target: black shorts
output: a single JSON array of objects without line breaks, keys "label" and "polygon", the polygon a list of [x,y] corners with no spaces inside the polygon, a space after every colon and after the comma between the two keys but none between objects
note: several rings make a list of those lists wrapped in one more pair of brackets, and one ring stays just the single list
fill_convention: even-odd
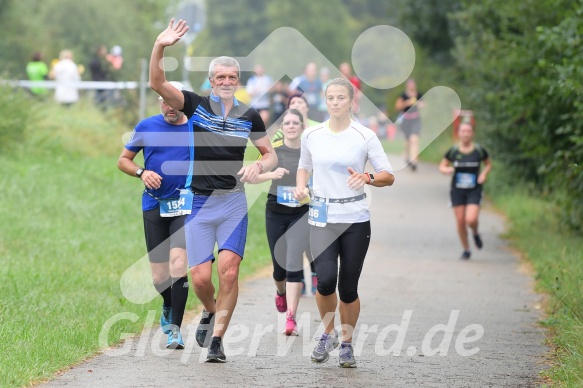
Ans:
[{"label": "black shorts", "polygon": [[451,206],[462,206],[470,204],[480,205],[482,200],[482,186],[478,186],[472,189],[467,189],[451,188],[450,194],[450,198]]},{"label": "black shorts", "polygon": [[407,140],[412,135],[419,135],[421,131],[421,120],[420,118],[417,118],[413,119],[403,119],[400,125],[400,127],[404,134]]},{"label": "black shorts", "polygon": [[170,217],[161,217],[159,207],[151,210],[143,212],[144,230],[149,259],[150,263],[164,263],[169,261],[169,251],[173,248],[181,248],[186,249],[184,226],[186,216]]}]

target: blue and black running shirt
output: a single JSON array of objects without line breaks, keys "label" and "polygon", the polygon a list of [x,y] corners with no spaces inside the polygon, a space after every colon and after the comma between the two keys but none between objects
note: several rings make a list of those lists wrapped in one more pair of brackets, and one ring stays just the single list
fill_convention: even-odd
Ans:
[{"label": "blue and black running shirt", "polygon": [[265,126],[259,114],[253,109],[234,99],[234,104],[226,117],[222,116],[223,107],[219,98],[213,95],[204,97],[188,91],[183,91],[184,97],[184,106],[182,110],[187,116],[192,124],[194,135],[194,172],[192,178],[192,188],[196,191],[207,192],[217,190],[228,190],[239,189],[243,190],[244,186],[237,174],[242,167],[244,155],[248,140],[256,140],[266,136]]}]

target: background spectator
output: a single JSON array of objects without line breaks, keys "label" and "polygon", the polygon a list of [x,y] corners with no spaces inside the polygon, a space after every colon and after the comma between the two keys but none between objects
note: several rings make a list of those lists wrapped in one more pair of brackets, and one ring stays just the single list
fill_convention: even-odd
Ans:
[{"label": "background spectator", "polygon": [[59,103],[68,106],[68,107],[75,103],[79,100],[79,94],[75,83],[81,80],[79,69],[73,60],[73,53],[69,50],[62,50],[59,56],[59,61],[54,67],[51,72],[51,78],[54,78],[57,83],[55,90],[55,100]]},{"label": "background spectator", "polygon": [[[31,58],[31,61],[27,64],[26,69],[27,76],[29,80],[34,81],[42,81],[47,79],[49,72],[48,67],[42,60],[42,54],[39,52],[35,52]],[[45,97],[48,93],[48,90],[43,87],[31,87],[29,90],[33,95]]]}]

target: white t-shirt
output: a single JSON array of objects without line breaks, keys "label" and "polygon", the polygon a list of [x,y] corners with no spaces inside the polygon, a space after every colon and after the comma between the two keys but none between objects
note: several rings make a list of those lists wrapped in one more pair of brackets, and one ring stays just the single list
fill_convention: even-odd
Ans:
[{"label": "white t-shirt", "polygon": [[81,80],[77,66],[71,59],[62,59],[57,63],[55,65],[53,71],[54,71],[56,84],[55,91],[55,98],[58,103],[76,103],[79,99],[79,94],[77,88],[73,84]]},{"label": "white t-shirt", "polygon": [[[373,131],[354,121],[351,122],[348,128],[341,132],[333,132],[329,127],[329,121],[320,124],[307,129],[303,137],[299,167],[312,173],[312,187],[314,195],[323,198],[334,199],[355,197],[364,193],[364,188],[357,190],[350,189],[346,183],[349,177],[348,166],[360,173],[364,172],[365,165],[369,160],[376,173],[386,171],[393,174],[393,170],[379,140]],[[351,223],[364,222],[370,220],[367,199],[352,202],[328,204],[327,223]]]}]

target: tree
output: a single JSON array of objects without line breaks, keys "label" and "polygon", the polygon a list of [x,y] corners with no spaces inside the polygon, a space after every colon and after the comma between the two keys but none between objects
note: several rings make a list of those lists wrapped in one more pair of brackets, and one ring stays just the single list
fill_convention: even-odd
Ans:
[{"label": "tree", "polygon": [[512,180],[534,183],[542,192],[553,193],[558,198],[566,220],[576,228],[583,228],[583,205],[580,192],[583,188],[581,167],[583,136],[581,89],[583,58],[582,26],[579,21],[583,12],[583,3],[564,0],[529,0],[518,3],[510,3],[498,0],[491,0],[479,3],[466,2],[466,7],[455,14],[454,19],[460,32],[456,40],[455,57],[474,107],[480,107],[479,114],[488,138],[496,158],[502,161]]},{"label": "tree", "polygon": [[450,22],[449,17],[450,14],[460,9],[460,2],[457,0],[426,0],[422,1],[418,0],[414,0],[403,3],[402,7],[399,28],[409,35],[413,41],[419,45],[428,55],[431,59],[444,66],[449,66],[453,64],[453,59],[451,52],[454,46],[454,31],[452,31],[455,25]]}]

